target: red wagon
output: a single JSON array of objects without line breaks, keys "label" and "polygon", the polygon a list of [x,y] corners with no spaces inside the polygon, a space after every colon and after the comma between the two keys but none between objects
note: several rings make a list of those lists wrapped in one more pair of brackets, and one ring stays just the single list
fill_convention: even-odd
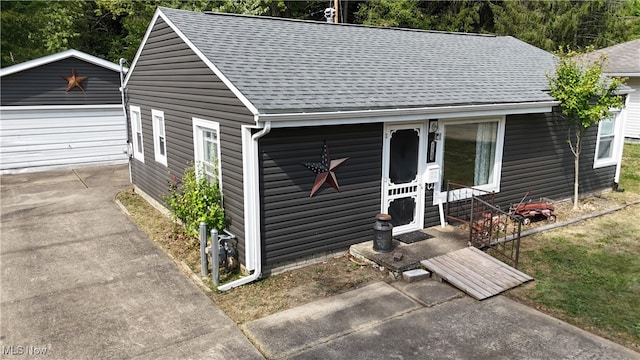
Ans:
[{"label": "red wagon", "polygon": [[527,203],[523,203],[524,200],[529,193],[527,193],[521,202],[517,205],[510,207],[510,212],[516,216],[522,217],[522,223],[525,225],[529,225],[534,218],[546,218],[547,221],[552,223],[556,221],[556,215],[554,214],[555,206],[551,203],[542,201],[538,202],[531,202],[531,200]]}]

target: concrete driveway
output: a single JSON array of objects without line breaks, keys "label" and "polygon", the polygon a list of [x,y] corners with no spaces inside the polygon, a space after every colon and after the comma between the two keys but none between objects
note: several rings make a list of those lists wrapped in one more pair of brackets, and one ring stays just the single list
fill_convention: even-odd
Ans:
[{"label": "concrete driveway", "polygon": [[127,166],[110,166],[1,176],[0,275],[0,358],[92,359],[127,358],[152,359],[200,358],[215,359],[249,359],[262,357],[230,319],[215,306],[175,265],[162,251],[134,226],[112,201],[117,191],[129,186]]}]

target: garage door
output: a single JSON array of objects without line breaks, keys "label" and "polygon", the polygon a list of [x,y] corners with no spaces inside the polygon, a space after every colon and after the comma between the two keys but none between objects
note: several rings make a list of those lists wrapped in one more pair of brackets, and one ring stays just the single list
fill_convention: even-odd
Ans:
[{"label": "garage door", "polygon": [[63,107],[3,107],[0,111],[0,170],[4,173],[39,170],[89,165],[127,163],[126,124],[122,108],[116,104],[108,106],[86,106],[73,108]]}]

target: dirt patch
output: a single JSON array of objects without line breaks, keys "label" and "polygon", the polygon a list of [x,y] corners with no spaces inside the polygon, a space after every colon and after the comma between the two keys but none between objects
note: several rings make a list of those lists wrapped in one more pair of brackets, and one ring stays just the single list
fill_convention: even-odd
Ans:
[{"label": "dirt patch", "polygon": [[[339,293],[363,286],[370,282],[388,279],[387,272],[383,272],[367,264],[360,263],[346,254],[301,268],[276,275],[233,289],[227,292],[207,291],[207,295],[230,317],[237,323],[241,324],[267,316],[271,314]],[[185,264],[189,271],[189,275],[195,274],[196,279],[200,274],[200,259],[199,240],[186,235],[180,226],[176,224],[158,211],[132,190],[127,190],[117,194],[117,200],[122,203],[137,226],[144,232],[179,264]],[[231,280],[240,276],[223,272],[221,274],[221,281]],[[210,280],[206,280],[202,283],[210,290],[212,289]]]}]

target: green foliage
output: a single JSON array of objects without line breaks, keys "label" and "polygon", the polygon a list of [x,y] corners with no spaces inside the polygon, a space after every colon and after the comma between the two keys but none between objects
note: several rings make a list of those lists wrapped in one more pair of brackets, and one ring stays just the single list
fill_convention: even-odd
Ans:
[{"label": "green foliage", "polygon": [[553,51],[561,47],[569,47],[575,49],[585,49],[589,46],[600,48],[631,40],[640,37],[640,33],[632,31],[640,25],[640,16],[634,14],[633,4],[629,4],[625,1],[609,1],[605,0],[589,1],[556,1],[550,0],[532,1],[518,0],[493,3],[489,3],[494,16],[495,33],[501,35],[510,35],[533,45],[549,51]]},{"label": "green foliage", "polygon": [[586,61],[580,61],[576,52],[561,53],[559,55],[559,62],[556,67],[554,76],[549,76],[550,94],[560,102],[560,106],[570,125],[578,125],[583,128],[587,128],[597,123],[611,114],[610,108],[621,108],[623,104],[622,97],[614,92],[624,84],[621,78],[604,78],[603,73],[603,67],[605,59],[601,58],[589,64],[582,65]]},{"label": "green foliage", "polygon": [[[372,25],[415,28],[448,31],[478,32],[512,36],[549,51],[566,46],[576,49],[583,49],[590,45],[600,48],[640,37],[640,0],[552,1],[481,1],[465,0],[443,1],[394,0],[349,1],[342,0],[339,7],[340,21],[362,23]],[[87,1],[74,0],[70,1],[2,1],[0,48],[3,67],[72,48],[115,62],[124,57],[131,63],[157,6],[197,11],[212,11],[324,21],[323,9],[331,4],[326,1],[241,0],[149,0],[141,1],[119,0],[105,0]]]},{"label": "green foliage", "polygon": [[169,182],[169,193],[164,197],[165,202],[175,219],[180,220],[185,226],[188,233],[196,236],[199,232],[199,226],[200,222],[205,222],[208,229],[216,228],[221,232],[225,226],[225,220],[221,193],[218,184],[217,179],[210,179],[199,169],[197,177],[195,167],[191,166],[185,169],[183,177],[180,182],[175,176],[173,182]]},{"label": "green foliage", "polygon": [[356,14],[356,19],[363,24],[387,27],[420,28],[428,28],[429,24],[429,20],[425,15],[418,7],[419,2],[415,0],[373,0],[361,4]]},{"label": "green foliage", "polygon": [[616,94],[616,90],[622,86],[622,78],[608,78],[603,75],[603,64],[605,59],[601,58],[591,63],[583,56],[575,52],[564,53],[560,51],[554,75],[549,75],[550,95],[559,101],[562,112],[567,121],[568,130],[567,141],[574,156],[574,209],[578,209],[579,191],[579,173],[583,134],[586,129],[597,124],[601,120],[611,116],[611,108],[620,108],[624,105],[621,96]]}]

